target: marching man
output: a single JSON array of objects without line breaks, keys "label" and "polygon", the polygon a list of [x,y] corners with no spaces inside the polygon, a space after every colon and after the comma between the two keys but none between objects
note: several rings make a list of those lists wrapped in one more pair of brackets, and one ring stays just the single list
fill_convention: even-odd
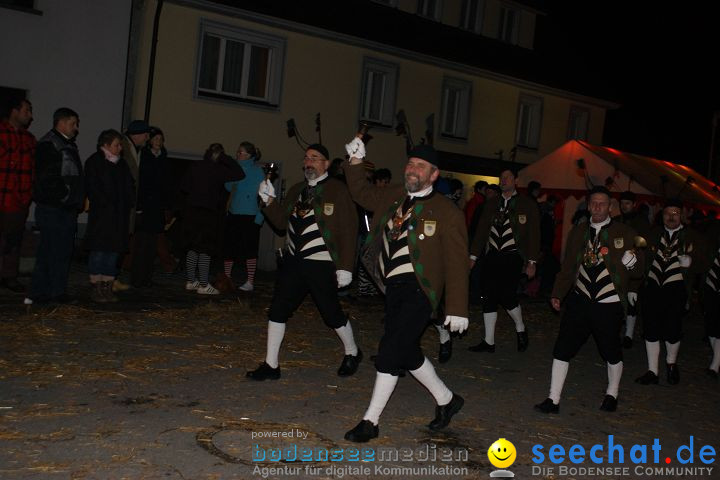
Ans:
[{"label": "marching man", "polygon": [[514,322],[517,335],[517,351],[524,352],[528,346],[528,337],[517,295],[519,281],[524,267],[528,278],[535,277],[536,265],[540,252],[540,229],[539,210],[536,202],[525,195],[519,194],[516,190],[516,176],[511,170],[504,170],[500,176],[500,185],[501,195],[487,201],[484,207],[470,251],[473,264],[482,253],[486,252],[483,268],[483,317],[485,328],[485,338],[477,345],[469,347],[469,351],[494,353],[495,349],[495,329],[498,305],[502,306]]},{"label": "marching man", "polygon": [[644,338],[648,360],[648,371],[636,379],[637,383],[645,385],[658,383],[660,342],[664,341],[666,349],[666,362],[667,382],[672,385],[679,383],[679,370],[676,363],[682,335],[681,322],[687,311],[689,285],[692,280],[694,271],[690,270],[693,264],[700,265],[694,258],[701,243],[700,238],[694,230],[684,227],[681,221],[682,203],[678,200],[672,199],[667,201],[662,213],[663,219],[663,227],[653,232],[648,239],[649,270],[646,275],[645,285],[640,297],[641,301]]},{"label": "marching man", "polygon": [[535,409],[543,413],[559,413],[559,402],[571,359],[575,356],[591,334],[594,338],[601,356],[607,365],[608,385],[600,410],[611,412],[616,411],[619,386],[623,368],[621,341],[619,335],[624,315],[623,301],[626,297],[630,278],[642,276],[642,267],[633,248],[635,231],[623,224],[612,220],[610,216],[610,194],[606,188],[600,186],[592,188],[589,197],[590,222],[577,225],[570,231],[566,245],[565,257],[560,272],[557,276],[551,296],[552,307],[560,312],[562,298],[565,298],[565,307],[553,352],[551,383],[549,397],[540,404],[535,405]]},{"label": "marching man", "polygon": [[427,145],[416,146],[409,154],[404,176],[404,184],[378,188],[366,183],[362,163],[366,151],[362,142],[357,136],[346,148],[351,158],[345,173],[352,198],[363,207],[376,213],[365,246],[376,246],[377,255],[370,263],[380,268],[367,268],[371,272],[379,272],[379,280],[385,289],[385,307],[384,334],[380,341],[376,363],[377,375],[370,404],[361,422],[345,434],[345,440],[363,443],[379,435],[379,418],[396,386],[400,370],[407,370],[432,394],[437,405],[434,419],[427,425],[434,430],[445,428],[463,405],[464,399],[450,390],[438,376],[431,362],[424,356],[420,344],[421,337],[445,293],[445,324],[454,332],[462,332],[468,327],[468,285],[467,236],[463,214],[450,200],[432,190],[439,173],[435,149]]},{"label": "marching man", "polygon": [[325,324],[334,330],[344,345],[345,355],[337,372],[339,376],[351,376],[357,371],[362,355],[355,342],[351,325],[338,300],[337,288],[351,284],[356,248],[357,226],[356,209],[345,185],[338,180],[329,177],[327,171],[330,164],[328,152],[324,145],[314,144],[306,149],[303,164],[305,180],[291,187],[282,203],[274,202],[275,192],[269,179],[261,183],[258,193],[266,206],[262,211],[271,223],[281,229],[287,229],[287,246],[288,252],[278,273],[269,315],[266,359],[257,369],[247,373],[248,378],[259,381],[280,378],[279,351],[285,332],[286,323],[310,292],[318,308]]}]

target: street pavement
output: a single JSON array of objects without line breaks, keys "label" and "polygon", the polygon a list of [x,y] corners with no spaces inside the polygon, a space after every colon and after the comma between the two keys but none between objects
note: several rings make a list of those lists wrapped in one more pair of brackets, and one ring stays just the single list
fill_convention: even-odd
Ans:
[{"label": "street pavement", "polygon": [[[382,331],[382,301],[343,297],[359,345],[366,357],[356,375],[345,379],[335,375],[343,355],[341,341],[323,323],[309,298],[289,322],[280,357],[282,376],[278,381],[250,382],[244,374],[264,359],[267,308],[272,297],[272,274],[260,274],[255,292],[209,298],[186,292],[180,275],[156,275],[154,288],[122,293],[118,304],[91,305],[82,265],[74,265],[70,291],[80,300],[74,305],[22,306],[22,296],[0,292],[0,479],[173,479],[328,478],[362,479],[487,478],[495,468],[488,459],[488,448],[501,437],[513,443],[518,457],[508,468],[518,478],[720,478],[705,446],[720,450],[720,384],[704,373],[711,357],[698,312],[693,311],[685,323],[679,362],[682,382],[672,387],[665,380],[662,359],[660,385],[642,386],[632,381],[647,370],[643,344],[625,351],[625,365],[617,412],[608,413],[598,410],[606,388],[606,369],[591,338],[570,365],[559,415],[542,415],[532,408],[547,397],[553,346],[560,318],[542,301],[522,301],[531,345],[526,353],[517,352],[513,322],[502,312],[497,323],[496,354],[467,352],[467,347],[481,341],[483,329],[480,309],[473,307],[470,332],[454,341],[454,355],[448,364],[437,364],[438,334],[430,327],[423,338],[423,349],[449,387],[465,398],[465,405],[445,431],[434,432],[425,427],[435,414],[433,398],[410,374],[401,379],[380,420],[380,437],[363,446],[345,442],[342,435],[360,421],[370,399],[375,373],[371,360]],[[693,463],[680,464],[676,450],[691,443]],[[634,445],[646,445],[647,459],[640,462],[641,446],[634,450],[638,464],[629,456]],[[274,461],[304,455],[312,461]],[[595,453],[602,463],[591,460],[590,449],[596,445]],[[680,459],[689,459],[689,448],[680,450]],[[609,463],[608,447],[614,445],[613,463]],[[696,469],[680,475],[675,467]],[[656,464],[652,444],[660,445]]]}]

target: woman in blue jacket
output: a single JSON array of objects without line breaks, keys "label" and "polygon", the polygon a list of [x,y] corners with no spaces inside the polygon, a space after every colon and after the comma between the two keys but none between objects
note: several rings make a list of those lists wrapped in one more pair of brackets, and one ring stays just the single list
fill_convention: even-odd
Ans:
[{"label": "woman in blue jacket", "polygon": [[230,279],[234,261],[245,261],[247,280],[238,289],[248,292],[253,291],[258,252],[260,231],[264,218],[259,208],[257,192],[260,183],[265,180],[265,174],[262,168],[258,163],[261,156],[261,151],[251,143],[244,140],[237,149],[236,160],[246,174],[243,180],[225,183],[225,188],[230,194],[226,224],[224,273]]}]

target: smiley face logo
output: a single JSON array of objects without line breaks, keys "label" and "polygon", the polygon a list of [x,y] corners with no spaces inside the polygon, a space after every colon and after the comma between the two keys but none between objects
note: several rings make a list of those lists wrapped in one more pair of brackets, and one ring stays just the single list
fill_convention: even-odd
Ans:
[{"label": "smiley face logo", "polygon": [[488,458],[491,464],[497,468],[501,468],[501,469],[509,467],[513,464],[516,458],[516,450],[513,444],[509,441],[503,438],[500,438],[492,444],[488,451]]}]

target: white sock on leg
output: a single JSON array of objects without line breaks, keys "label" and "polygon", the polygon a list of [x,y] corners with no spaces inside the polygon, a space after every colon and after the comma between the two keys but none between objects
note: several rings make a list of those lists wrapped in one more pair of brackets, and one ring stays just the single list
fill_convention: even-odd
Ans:
[{"label": "white sock on leg", "polygon": [[507,311],[508,314],[515,323],[516,332],[525,332],[525,326],[523,322],[522,315],[522,310],[519,305],[511,310]]},{"label": "white sock on leg", "polygon": [[626,318],[626,325],[625,336],[631,338],[633,338],[634,330],[636,322],[637,317],[633,315],[627,315]]},{"label": "white sock on leg", "polygon": [[674,343],[670,343],[666,341],[665,343],[666,349],[666,364],[674,364],[677,362],[677,358],[680,346],[680,341]]},{"label": "white sock on leg", "polygon": [[344,346],[345,351],[345,355],[350,355],[355,356],[358,352],[358,348],[355,342],[351,325],[349,319],[345,326],[335,329],[335,331],[341,340]]},{"label": "white sock on leg", "polygon": [[619,386],[622,374],[623,368],[623,362],[621,361],[615,364],[607,363],[608,379],[608,385],[606,393],[608,395],[612,395],[616,400],[618,397]]},{"label": "white sock on leg", "polygon": [[435,325],[436,328],[439,334],[439,341],[441,344],[445,343],[450,340],[450,333],[447,329],[442,326],[444,325]]},{"label": "white sock on leg", "polygon": [[713,351],[713,358],[709,368],[714,371],[718,372],[720,368],[720,340],[714,337],[709,337]]},{"label": "white sock on leg", "polygon": [[562,391],[569,367],[569,362],[556,359],[553,359],[552,367],[551,382],[549,397],[557,406],[560,401]]},{"label": "white sock on leg", "polygon": [[490,345],[495,345],[494,335],[495,331],[495,326],[497,319],[497,312],[491,312],[489,313],[484,313],[483,316],[485,328],[485,342]]},{"label": "white sock on leg", "polygon": [[281,323],[270,321],[268,321],[268,335],[267,342],[266,363],[273,368],[277,368],[279,363],[278,357],[281,344],[283,340],[286,327],[286,323]]},{"label": "white sock on leg", "polygon": [[410,372],[421,384],[427,388],[435,399],[438,406],[447,405],[452,399],[452,393],[438,376],[431,362],[426,357],[423,363],[417,370],[410,370]]},{"label": "white sock on leg", "polygon": [[659,370],[659,360],[660,346],[659,341],[645,341],[646,349],[648,361],[648,370],[651,371],[657,375]]},{"label": "white sock on leg", "polygon": [[370,404],[363,418],[365,420],[371,421],[374,425],[378,425],[380,416],[393,392],[399,377],[384,373],[377,372],[376,379],[371,399]]}]

